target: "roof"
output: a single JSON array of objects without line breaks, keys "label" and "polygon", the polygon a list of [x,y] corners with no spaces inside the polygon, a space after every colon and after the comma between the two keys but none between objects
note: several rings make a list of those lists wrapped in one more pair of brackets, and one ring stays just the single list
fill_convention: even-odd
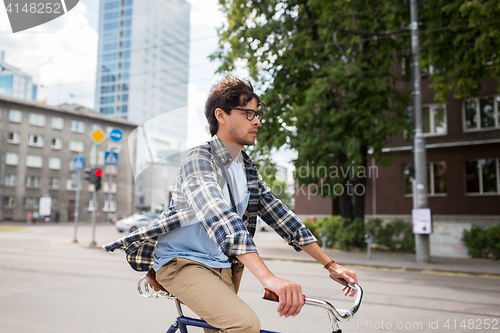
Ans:
[{"label": "roof", "polygon": [[122,125],[125,126],[136,127],[139,125],[124,119],[107,116],[97,113],[90,109],[83,107],[70,108],[67,104],[63,104],[59,106],[54,106],[41,103],[34,101],[27,100],[21,99],[0,95],[0,103],[4,102],[8,104],[15,105],[31,107],[45,110],[58,112],[64,114],[78,116],[96,120],[104,121]]}]

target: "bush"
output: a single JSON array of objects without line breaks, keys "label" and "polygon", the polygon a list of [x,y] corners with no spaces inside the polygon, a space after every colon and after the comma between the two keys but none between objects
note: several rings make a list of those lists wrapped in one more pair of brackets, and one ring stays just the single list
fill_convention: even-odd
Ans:
[{"label": "bush", "polygon": [[305,220],[304,223],[318,240],[321,245],[321,237],[325,235],[328,237],[326,245],[327,247],[331,248],[335,247],[344,250],[350,250],[354,248],[360,248],[364,247],[364,225],[361,219],[350,220],[344,219],[340,216],[327,216],[329,217],[324,217],[320,220],[310,219]]},{"label": "bush", "polygon": [[381,219],[374,219],[370,220],[365,224],[362,219],[349,220],[338,216],[327,216],[318,221],[315,219],[308,219],[303,222],[312,232],[321,244],[321,236],[326,234],[328,238],[326,246],[332,248],[338,248],[342,250],[350,250],[356,248],[365,248],[366,244],[364,238],[365,232],[374,236],[376,244],[381,245],[390,250],[396,251],[413,252],[415,247],[415,238],[413,233],[412,224],[400,219],[396,219],[385,225]]},{"label": "bush", "polygon": [[396,219],[388,223],[384,224],[382,220],[378,219],[371,219],[366,224],[366,232],[372,235],[376,244],[383,246],[392,251],[414,252],[415,244],[415,237],[413,233],[413,228],[411,223],[400,219]]},{"label": "bush", "polygon": [[462,240],[468,249],[468,253],[474,258],[478,258],[482,257],[494,259],[500,259],[500,224],[498,225],[494,225],[489,228],[484,229],[478,226],[472,226],[470,230],[464,230],[463,233]]}]

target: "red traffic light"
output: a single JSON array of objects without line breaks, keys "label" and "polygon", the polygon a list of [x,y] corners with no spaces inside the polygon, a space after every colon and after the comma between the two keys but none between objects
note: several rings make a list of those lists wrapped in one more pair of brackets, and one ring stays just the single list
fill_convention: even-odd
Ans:
[{"label": "red traffic light", "polygon": [[98,169],[100,168],[96,169],[95,170],[95,176],[99,177],[102,176],[102,169]]}]

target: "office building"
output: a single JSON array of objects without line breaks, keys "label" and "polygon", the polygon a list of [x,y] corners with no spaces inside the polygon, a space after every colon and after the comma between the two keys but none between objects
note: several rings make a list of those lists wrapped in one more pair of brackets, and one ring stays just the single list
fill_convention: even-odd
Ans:
[{"label": "office building", "polygon": [[[190,18],[190,4],[184,0],[101,0],[100,7],[98,62],[96,88],[95,111],[103,115],[125,119],[141,125],[147,123],[148,146],[155,147],[155,162],[164,156],[184,150],[187,139],[187,116]],[[137,201],[136,205],[137,210],[154,210],[146,186],[138,177],[136,181]],[[147,150],[139,150],[135,170],[146,170],[152,161]]]},{"label": "office building", "polygon": [[0,50],[0,95],[17,98],[28,100],[36,100],[37,92],[37,86],[33,84],[33,80],[32,77],[24,73],[19,69],[6,63],[5,60],[5,52]]}]

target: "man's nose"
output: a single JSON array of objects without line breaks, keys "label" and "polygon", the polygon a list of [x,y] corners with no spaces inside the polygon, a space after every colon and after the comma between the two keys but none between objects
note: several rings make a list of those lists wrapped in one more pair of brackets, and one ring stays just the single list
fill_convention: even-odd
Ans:
[{"label": "man's nose", "polygon": [[252,122],[252,125],[256,126],[260,126],[261,124],[261,122],[257,116],[255,116]]}]

